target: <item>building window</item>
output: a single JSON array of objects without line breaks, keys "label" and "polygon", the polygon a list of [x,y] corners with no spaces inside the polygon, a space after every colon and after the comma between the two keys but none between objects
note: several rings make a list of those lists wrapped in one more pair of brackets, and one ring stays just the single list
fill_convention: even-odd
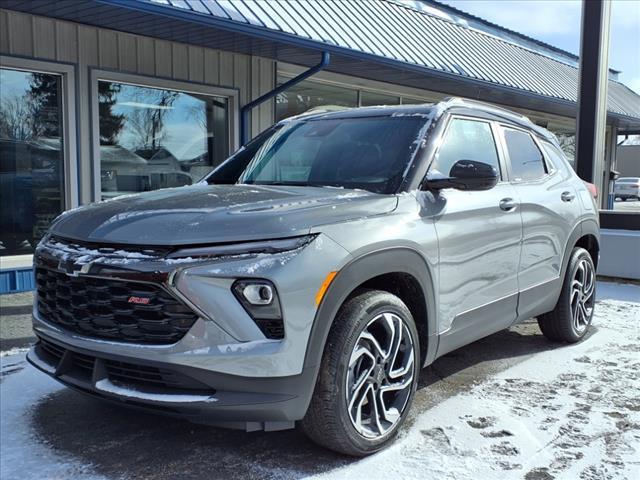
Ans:
[{"label": "building window", "polygon": [[400,98],[396,96],[374,92],[365,91],[361,91],[360,105],[364,107],[368,106],[389,105],[398,105],[400,102]]},{"label": "building window", "polygon": [[[351,89],[309,81],[304,81],[292,86],[285,91],[277,95],[276,100],[276,121],[303,113],[315,107],[326,106],[357,107],[358,103],[358,93],[356,89]],[[289,78],[282,77],[278,77],[278,85],[286,82]]]},{"label": "building window", "polygon": [[31,254],[52,220],[64,209],[64,151],[63,144],[62,75],[24,71],[2,68],[0,72],[0,256]]},{"label": "building window", "polygon": [[101,80],[98,84],[98,103],[101,185],[102,199],[124,194],[193,184],[198,181],[215,166],[222,162],[229,154],[229,141],[228,98],[184,92]]}]

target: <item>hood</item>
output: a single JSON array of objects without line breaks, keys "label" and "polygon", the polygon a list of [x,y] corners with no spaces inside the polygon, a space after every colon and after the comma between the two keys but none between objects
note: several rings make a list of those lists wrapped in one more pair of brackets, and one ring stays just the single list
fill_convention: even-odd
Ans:
[{"label": "hood", "polygon": [[390,212],[397,206],[396,196],[374,194],[367,191],[329,188],[240,185],[197,185],[175,188],[124,196],[78,208],[63,214],[51,225],[50,232],[61,237],[82,241],[155,246],[171,246],[246,241],[288,237],[307,234],[313,226],[345,221]]}]

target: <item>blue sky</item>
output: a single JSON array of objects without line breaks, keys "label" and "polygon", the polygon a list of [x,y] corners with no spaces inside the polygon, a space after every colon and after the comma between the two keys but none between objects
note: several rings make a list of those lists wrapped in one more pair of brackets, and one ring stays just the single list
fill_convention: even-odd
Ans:
[{"label": "blue sky", "polygon": [[[439,0],[442,2],[495,23],[576,54],[579,52],[580,32],[581,0]],[[611,26],[611,40],[609,56],[609,64],[611,68],[622,71],[619,80],[640,94],[640,0],[614,0],[612,5]]]}]

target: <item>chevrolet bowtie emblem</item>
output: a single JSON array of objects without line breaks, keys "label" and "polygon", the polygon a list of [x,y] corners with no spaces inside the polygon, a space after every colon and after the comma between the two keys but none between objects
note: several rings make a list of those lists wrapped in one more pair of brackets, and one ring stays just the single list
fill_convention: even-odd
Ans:
[{"label": "chevrolet bowtie emblem", "polygon": [[82,264],[75,263],[73,260],[60,260],[58,265],[58,269],[63,272],[70,276],[77,276],[80,274],[84,274],[88,273],[91,267],[93,262],[89,262]]}]

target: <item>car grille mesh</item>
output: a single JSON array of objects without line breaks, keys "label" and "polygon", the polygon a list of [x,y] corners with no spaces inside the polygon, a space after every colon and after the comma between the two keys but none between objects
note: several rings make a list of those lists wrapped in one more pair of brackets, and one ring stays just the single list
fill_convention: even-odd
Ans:
[{"label": "car grille mesh", "polygon": [[[209,387],[190,377],[167,369],[153,366],[141,365],[109,359],[102,359],[107,377],[112,381],[120,385],[132,387],[143,387],[147,389],[201,391],[212,391]],[[48,362],[52,367],[57,368],[65,355],[70,353],[70,358],[67,368],[73,376],[81,378],[88,382],[92,379],[97,358],[64,348],[49,340],[40,337],[37,346],[46,356]]]},{"label": "car grille mesh", "polygon": [[180,340],[198,319],[197,315],[182,302],[157,285],[138,282],[115,280],[83,276],[70,276],[63,272],[39,266],[36,270],[36,282],[38,297],[38,313],[44,320],[74,332],[90,337],[127,342],[151,344],[171,344]]}]

